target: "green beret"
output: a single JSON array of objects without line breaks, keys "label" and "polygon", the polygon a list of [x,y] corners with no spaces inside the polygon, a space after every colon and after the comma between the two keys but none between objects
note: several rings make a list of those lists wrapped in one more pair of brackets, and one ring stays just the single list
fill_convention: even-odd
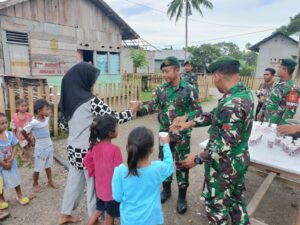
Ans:
[{"label": "green beret", "polygon": [[296,62],[291,59],[282,59],[281,61],[281,65],[294,69],[297,64]]},{"label": "green beret", "polygon": [[239,61],[232,57],[228,56],[224,56],[220,57],[213,62],[208,66],[208,71],[211,73],[213,73],[218,69],[224,66],[231,65],[235,65],[240,66],[240,65]]},{"label": "green beret", "polygon": [[170,56],[171,57],[166,57],[168,58],[164,59],[160,67],[161,71],[163,67],[174,66],[178,66],[176,67],[180,68],[180,65],[178,59],[176,57]]},{"label": "green beret", "polygon": [[185,66],[186,65],[192,65],[191,61],[186,61],[186,63],[185,61],[183,65]]}]

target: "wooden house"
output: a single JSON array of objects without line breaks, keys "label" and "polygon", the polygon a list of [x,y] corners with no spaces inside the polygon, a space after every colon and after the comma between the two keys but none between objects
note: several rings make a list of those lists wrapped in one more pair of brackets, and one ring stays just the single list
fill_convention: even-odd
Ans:
[{"label": "wooden house", "polygon": [[62,77],[71,66],[81,61],[86,61],[92,63],[101,70],[101,74],[107,77],[119,77],[121,69],[120,55],[123,40],[129,40],[138,39],[139,35],[121,18],[117,15],[109,5],[102,0],[11,0],[0,3],[0,75],[9,76],[38,78],[47,77],[48,83],[59,85]]}]

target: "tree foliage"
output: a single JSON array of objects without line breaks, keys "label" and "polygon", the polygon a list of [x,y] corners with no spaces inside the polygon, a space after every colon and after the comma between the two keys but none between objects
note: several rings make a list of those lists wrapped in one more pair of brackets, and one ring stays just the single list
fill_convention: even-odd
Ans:
[{"label": "tree foliage", "polygon": [[146,51],[140,48],[136,49],[133,48],[129,49],[129,53],[130,57],[132,60],[133,65],[134,69],[134,73],[137,73],[137,69],[140,68],[144,68],[148,66],[148,62],[147,58]]},{"label": "tree foliage", "polygon": [[[188,50],[191,54],[191,60],[194,67],[197,71],[204,73],[207,66],[212,62],[218,58],[218,57],[226,55],[227,56],[231,56],[239,60],[241,64],[241,69],[240,74],[247,76],[252,75],[255,71],[257,60],[257,54],[253,52],[246,50],[242,50],[235,44],[231,42],[222,42],[214,44],[203,44],[199,46],[193,46],[188,48]],[[245,46],[247,47],[251,46],[249,43]]]},{"label": "tree foliage", "polygon": [[294,34],[298,32],[300,32],[300,14],[299,12],[296,16],[292,17],[290,17],[290,21],[288,25],[281,26],[277,31],[280,31],[288,35],[290,35]]}]

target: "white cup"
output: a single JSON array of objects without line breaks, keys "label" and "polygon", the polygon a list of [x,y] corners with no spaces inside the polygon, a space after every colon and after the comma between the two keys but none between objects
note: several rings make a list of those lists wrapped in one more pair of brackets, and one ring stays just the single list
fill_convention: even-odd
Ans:
[{"label": "white cup", "polygon": [[[159,132],[159,137],[163,137],[163,138],[168,136],[170,134],[167,132]],[[160,138],[160,146],[164,145],[163,144]]]}]

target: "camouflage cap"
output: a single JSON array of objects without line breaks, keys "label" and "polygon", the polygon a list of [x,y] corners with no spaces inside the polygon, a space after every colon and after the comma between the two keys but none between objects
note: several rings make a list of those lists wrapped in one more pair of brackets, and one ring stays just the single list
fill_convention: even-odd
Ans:
[{"label": "camouflage cap", "polygon": [[224,66],[231,65],[235,65],[240,66],[240,62],[234,58],[229,56],[223,56],[221,57],[220,57],[213,62],[208,66],[208,71],[211,73],[213,73],[218,69]]},{"label": "camouflage cap", "polygon": [[180,67],[180,65],[178,59],[176,57],[170,56],[171,57],[166,57],[168,58],[164,59],[160,67],[161,71],[163,67],[171,66],[175,66]]},{"label": "camouflage cap", "polygon": [[287,59],[282,59],[281,61],[281,65],[294,69],[297,64],[294,60],[286,58]]}]

